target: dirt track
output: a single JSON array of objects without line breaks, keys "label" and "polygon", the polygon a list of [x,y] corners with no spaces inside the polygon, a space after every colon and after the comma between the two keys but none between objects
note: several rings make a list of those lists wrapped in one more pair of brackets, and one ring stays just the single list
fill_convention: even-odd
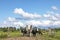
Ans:
[{"label": "dirt track", "polygon": [[42,40],[40,38],[38,39],[35,37],[18,37],[14,38],[10,38],[2,39],[3,40]]}]

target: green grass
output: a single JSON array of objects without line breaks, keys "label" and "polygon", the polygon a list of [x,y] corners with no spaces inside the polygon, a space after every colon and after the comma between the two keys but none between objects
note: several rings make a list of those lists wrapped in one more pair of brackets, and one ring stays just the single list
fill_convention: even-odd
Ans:
[{"label": "green grass", "polygon": [[[48,32],[46,32],[42,35],[37,35],[36,39],[37,37],[37,39],[46,40],[60,40],[60,31],[55,32],[55,35],[54,36],[50,36],[49,37]],[[39,37],[40,37],[40,38],[39,39]]]},{"label": "green grass", "polygon": [[44,36],[43,34],[44,39],[49,40],[60,40],[60,31],[55,32],[55,35],[53,36],[48,36],[47,32]]},{"label": "green grass", "polygon": [[10,33],[10,37],[17,37],[21,36],[21,34],[18,30],[17,32],[12,32]]},{"label": "green grass", "polygon": [[[18,37],[22,35],[23,34],[18,31],[14,31],[16,32],[9,32],[9,37]],[[0,31],[0,38],[6,38],[8,37],[8,32],[4,32]],[[5,36],[6,36],[7,37],[5,37]]]},{"label": "green grass", "polygon": [[[37,38],[40,38],[42,40],[60,40],[60,31],[59,31],[55,32],[55,33],[54,37],[53,37],[48,36],[48,34],[46,31],[45,34],[41,35],[37,35],[36,39]],[[23,34],[21,32],[17,31],[13,32],[9,32],[10,37],[19,37]],[[0,36],[3,36],[1,37],[0,38],[5,38],[3,37],[7,38],[8,32],[4,32],[0,31]]]}]

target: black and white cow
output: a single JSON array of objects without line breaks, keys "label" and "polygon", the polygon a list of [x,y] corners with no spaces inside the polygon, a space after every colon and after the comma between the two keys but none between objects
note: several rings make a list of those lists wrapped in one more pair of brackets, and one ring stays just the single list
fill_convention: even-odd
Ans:
[{"label": "black and white cow", "polygon": [[21,27],[20,29],[23,34],[23,37],[26,33],[27,35],[27,31],[26,28]]},{"label": "black and white cow", "polygon": [[34,37],[35,35],[36,37],[36,33],[38,33],[42,35],[42,32],[40,31],[41,30],[36,27],[31,28],[33,27],[24,27],[26,28],[21,27],[21,32],[23,33],[23,37],[26,33],[28,36],[31,36],[32,33]]},{"label": "black and white cow", "polygon": [[32,32],[33,36],[37,36],[35,35],[38,33],[42,35],[42,33],[39,28],[35,27],[32,29]]}]

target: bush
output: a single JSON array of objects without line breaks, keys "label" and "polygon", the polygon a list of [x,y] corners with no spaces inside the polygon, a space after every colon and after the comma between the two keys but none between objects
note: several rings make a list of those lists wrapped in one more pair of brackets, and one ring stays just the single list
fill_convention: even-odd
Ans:
[{"label": "bush", "polygon": [[6,34],[2,34],[1,33],[0,38],[5,38],[9,36]]}]

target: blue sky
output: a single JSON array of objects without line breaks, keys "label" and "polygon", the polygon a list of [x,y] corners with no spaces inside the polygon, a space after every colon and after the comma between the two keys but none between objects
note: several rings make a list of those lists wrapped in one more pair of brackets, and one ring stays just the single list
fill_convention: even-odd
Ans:
[{"label": "blue sky", "polygon": [[[3,25],[4,21],[7,21],[8,20],[8,18],[18,18],[18,17],[21,18],[22,17],[22,19],[25,19],[27,16],[24,16],[23,14],[27,13],[29,15],[28,18],[31,14],[34,15],[34,17],[33,20],[30,19],[30,20],[27,21],[30,22],[32,21],[35,22],[36,20],[35,18],[36,16],[34,15],[35,13],[40,16],[40,15],[43,16],[44,14],[46,14],[46,13],[51,13],[51,12],[54,13],[54,15],[58,13],[58,15],[60,15],[60,12],[59,11],[60,11],[60,0],[0,0],[0,23],[2,23]],[[25,12],[21,14],[21,13],[17,12],[17,13],[14,13],[14,10],[17,9],[19,10],[19,9],[22,9],[22,11]],[[23,21],[21,19],[19,21],[21,21],[21,22],[26,22],[26,20]],[[45,17],[44,18],[41,18],[41,21],[42,21],[42,19],[45,19]],[[41,22],[39,21],[40,19],[39,18],[37,22]],[[32,18],[33,16],[31,17]],[[47,20],[48,18],[46,19]],[[34,21],[33,20],[34,20]],[[45,21],[45,20],[44,21]],[[57,20],[58,21],[58,20]],[[60,21],[59,22],[60,22]],[[60,23],[59,24],[60,24]]]}]

